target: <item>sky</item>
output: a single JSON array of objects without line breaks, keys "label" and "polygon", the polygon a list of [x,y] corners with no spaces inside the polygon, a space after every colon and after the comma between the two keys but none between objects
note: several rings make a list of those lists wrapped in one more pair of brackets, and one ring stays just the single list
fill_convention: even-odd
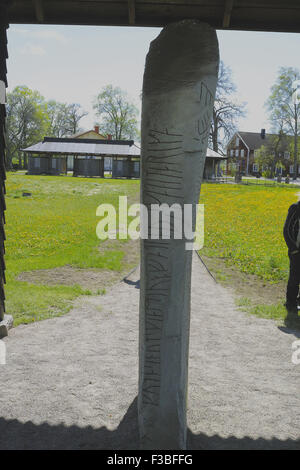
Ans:
[{"label": "sky", "polygon": [[[37,25],[11,25],[8,31],[8,72],[9,92],[17,85],[26,85],[30,88],[38,90],[47,100],[54,99],[61,102],[78,103],[89,113],[80,123],[82,129],[91,129],[97,121],[92,105],[95,97],[106,84],[120,87],[127,92],[131,100],[139,109],[145,59],[150,43],[160,33],[160,28],[98,27]],[[270,33],[235,31],[217,31],[221,58],[232,71],[232,76],[237,88],[236,100],[247,103],[247,115],[238,122],[238,130],[258,132],[263,128],[270,130],[267,113],[264,104],[270,93],[270,89],[276,78],[280,66],[292,66],[300,69],[300,35],[291,33]]]}]

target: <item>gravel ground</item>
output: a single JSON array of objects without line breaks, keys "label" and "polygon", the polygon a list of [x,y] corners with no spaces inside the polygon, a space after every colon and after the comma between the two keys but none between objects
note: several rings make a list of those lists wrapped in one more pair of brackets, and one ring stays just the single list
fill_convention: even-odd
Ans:
[{"label": "gravel ground", "polygon": [[[105,296],[89,296],[79,299],[73,310],[65,316],[13,329],[5,340],[7,348],[7,364],[0,367],[0,449],[137,449],[138,445],[136,398],[137,392],[138,298],[138,271],[129,276],[128,282],[117,283]],[[277,326],[274,322],[250,316],[236,308],[231,292],[215,282],[207,272],[198,257],[194,254],[193,269],[188,421],[189,449],[277,449],[281,448],[300,449],[300,366],[292,363],[292,342],[296,340],[296,333]]]}]

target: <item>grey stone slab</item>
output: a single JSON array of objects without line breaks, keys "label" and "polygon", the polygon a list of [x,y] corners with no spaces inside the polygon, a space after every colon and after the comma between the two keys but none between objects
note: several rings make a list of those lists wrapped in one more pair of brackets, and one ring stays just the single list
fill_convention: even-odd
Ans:
[{"label": "grey stone slab", "polygon": [[[193,206],[193,230],[195,226],[196,203],[198,204],[217,80],[219,56],[216,32],[209,25],[193,20],[184,20],[167,26],[152,43],[146,61],[143,86],[142,121],[141,185],[141,202],[150,210],[153,204],[172,206],[176,202],[182,209],[186,203]],[[186,445],[186,412],[189,344],[191,272],[192,251],[187,251],[185,238],[175,239],[171,231],[171,239],[141,239],[140,323],[139,378],[139,393],[138,404],[141,447],[145,449],[184,449]]]}]

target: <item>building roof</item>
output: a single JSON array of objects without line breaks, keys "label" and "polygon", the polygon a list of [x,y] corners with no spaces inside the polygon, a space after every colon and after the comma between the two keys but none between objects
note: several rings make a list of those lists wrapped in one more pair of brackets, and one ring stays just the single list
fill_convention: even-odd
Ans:
[{"label": "building roof", "polygon": [[210,158],[221,159],[219,160],[223,159],[227,159],[229,157],[225,156],[224,156],[220,154],[209,148],[207,148],[207,151],[206,158]]},{"label": "building roof", "polygon": [[140,149],[135,145],[133,141],[117,141],[109,140],[65,138],[66,139],[52,138],[45,137],[43,141],[21,150],[28,153],[39,154],[48,154],[75,155],[98,156],[110,155],[127,156],[133,156],[137,157],[140,156]]},{"label": "building roof", "polygon": [[300,0],[195,0],[191,1],[181,0],[96,0],[89,1],[81,0],[19,0],[9,2],[8,20],[12,23],[35,24],[39,23],[50,24],[60,24],[134,26],[156,26],[160,27],[172,22],[188,18],[198,19],[218,29],[288,32],[300,32]]},{"label": "building roof", "polygon": [[265,134],[265,136],[263,139],[260,132],[249,132],[237,131],[227,145],[227,148],[230,148],[232,143],[233,143],[236,136],[239,135],[243,141],[249,148],[251,150],[259,149],[262,145],[266,145],[267,142],[270,137],[276,136],[276,134]]},{"label": "building roof", "polygon": [[238,133],[242,139],[250,149],[251,150],[258,149],[263,145],[265,145],[269,138],[275,135],[276,134],[265,134],[265,136],[263,139],[260,132],[241,132],[243,131],[239,132]]},{"label": "building roof", "polygon": [[71,138],[82,138],[82,136],[93,133],[95,136],[99,136],[97,138],[98,140],[102,139],[106,139],[106,137],[99,133],[94,130],[96,129],[91,129],[89,130],[80,132],[72,135]]},{"label": "building roof", "polygon": [[[20,150],[28,153],[39,154],[48,154],[75,155],[98,156],[111,155],[140,157],[141,149],[136,145],[135,145],[133,140],[128,141],[122,140],[111,140],[89,139],[65,138],[55,138],[45,137],[43,141],[28,147]],[[207,148],[206,158],[225,159],[228,157],[223,156],[209,148]]]}]

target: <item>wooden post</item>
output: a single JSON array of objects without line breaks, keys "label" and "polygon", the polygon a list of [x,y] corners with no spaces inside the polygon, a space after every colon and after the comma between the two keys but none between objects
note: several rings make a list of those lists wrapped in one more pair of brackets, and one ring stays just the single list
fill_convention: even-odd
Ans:
[{"label": "wooden post", "polygon": [[[5,154],[5,120],[6,116],[5,97],[1,96],[0,111],[0,321],[4,319],[5,305],[4,282],[5,284],[5,267],[4,256],[5,250],[4,246],[5,236],[4,226],[5,222],[5,218],[4,213],[6,208],[4,194],[5,196],[5,165],[6,161]],[[6,60],[8,56],[7,47],[7,36],[6,31],[8,27],[7,12],[7,2],[2,2],[0,6],[0,81],[2,90],[7,87],[7,77]]]}]

